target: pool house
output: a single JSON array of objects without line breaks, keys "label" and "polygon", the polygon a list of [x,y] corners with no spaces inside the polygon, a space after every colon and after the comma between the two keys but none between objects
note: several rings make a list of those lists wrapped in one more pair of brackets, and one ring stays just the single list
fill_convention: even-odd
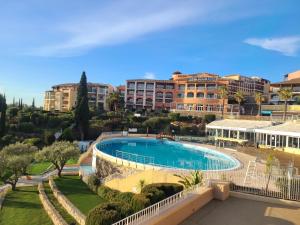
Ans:
[{"label": "pool house", "polygon": [[255,132],[256,129],[268,127],[272,126],[272,122],[270,121],[241,120],[231,119],[226,119],[224,120],[217,120],[210,123],[206,126],[207,131],[210,137],[213,137],[216,145],[235,144],[239,144],[243,145],[248,143],[252,144],[256,143],[256,139]]},{"label": "pool house", "polygon": [[294,121],[292,122],[288,122],[281,124],[269,127],[255,129],[256,137],[260,147],[265,148],[272,148],[295,154],[300,154],[300,121]]}]

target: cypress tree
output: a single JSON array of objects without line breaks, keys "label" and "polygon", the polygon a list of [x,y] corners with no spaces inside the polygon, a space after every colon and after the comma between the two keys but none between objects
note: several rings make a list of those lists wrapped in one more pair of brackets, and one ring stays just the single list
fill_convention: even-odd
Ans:
[{"label": "cypress tree", "polygon": [[32,106],[33,110],[35,107],[35,99],[33,97]]},{"label": "cypress tree", "polygon": [[3,136],[5,134],[6,126],[6,112],[7,108],[6,99],[5,95],[0,94],[0,136]]},{"label": "cypress tree", "polygon": [[89,125],[89,112],[88,97],[87,82],[87,78],[85,73],[83,70],[77,92],[77,98],[75,110],[74,115],[75,113],[75,124],[80,133],[81,139],[82,140],[83,140],[87,137]]}]

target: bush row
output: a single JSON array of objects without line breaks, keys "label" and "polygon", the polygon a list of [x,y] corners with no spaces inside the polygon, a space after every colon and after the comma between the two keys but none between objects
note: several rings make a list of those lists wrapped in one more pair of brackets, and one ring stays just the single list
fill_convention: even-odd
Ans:
[{"label": "bush row", "polygon": [[178,184],[168,183],[162,183],[152,184],[145,186],[142,190],[140,194],[136,194],[129,192],[122,192],[115,190],[103,185],[97,186],[96,182],[93,177],[89,183],[94,191],[96,191],[98,195],[105,199],[109,203],[103,203],[97,206],[89,212],[86,221],[86,225],[109,225],[121,219],[145,208],[162,200],[183,190],[183,186]]}]

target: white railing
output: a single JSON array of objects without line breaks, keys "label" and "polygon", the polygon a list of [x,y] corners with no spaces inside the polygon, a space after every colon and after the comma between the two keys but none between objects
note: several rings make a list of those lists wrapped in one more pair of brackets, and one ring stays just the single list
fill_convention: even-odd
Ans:
[{"label": "white railing", "polygon": [[142,224],[147,220],[152,218],[159,214],[164,210],[172,206],[186,198],[188,195],[200,190],[200,185],[195,185],[194,187],[190,189],[184,190],[161,201],[146,208],[138,212],[119,221],[111,225],[133,225]]},{"label": "white railing", "polygon": [[117,150],[116,151],[116,157],[121,159],[131,161],[136,163],[140,163],[154,165],[154,157],[142,155],[131,153],[121,151]]},{"label": "white railing", "polygon": [[245,171],[235,171],[219,172],[215,172],[203,171],[205,181],[212,179],[227,181],[231,182],[230,186],[232,191],[234,191],[252,194],[270,197],[291,200],[300,201],[300,178],[295,176],[293,177],[273,175],[266,174],[261,172],[256,172],[247,177],[247,184],[244,184],[245,175]]}]

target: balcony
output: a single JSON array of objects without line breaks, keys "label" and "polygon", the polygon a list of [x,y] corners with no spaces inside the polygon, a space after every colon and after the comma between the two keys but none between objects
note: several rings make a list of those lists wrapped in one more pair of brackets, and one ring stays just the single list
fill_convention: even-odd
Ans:
[{"label": "balcony", "polygon": [[174,85],[166,85],[166,89],[170,90],[174,89]]},{"label": "balcony", "polygon": [[154,88],[154,84],[146,84],[146,90],[153,90]]},{"label": "balcony", "polygon": [[207,85],[206,88],[208,90],[216,90],[217,88],[217,86],[215,85]]},{"label": "balcony", "polygon": [[187,88],[187,90],[195,90],[195,85],[188,85]]},{"label": "balcony", "polygon": [[165,89],[165,85],[159,84],[157,84],[156,87],[156,89]]},{"label": "balcony", "polygon": [[173,94],[168,94],[168,92],[165,96],[165,98],[170,98],[168,99],[172,98],[171,99],[173,98]]}]

